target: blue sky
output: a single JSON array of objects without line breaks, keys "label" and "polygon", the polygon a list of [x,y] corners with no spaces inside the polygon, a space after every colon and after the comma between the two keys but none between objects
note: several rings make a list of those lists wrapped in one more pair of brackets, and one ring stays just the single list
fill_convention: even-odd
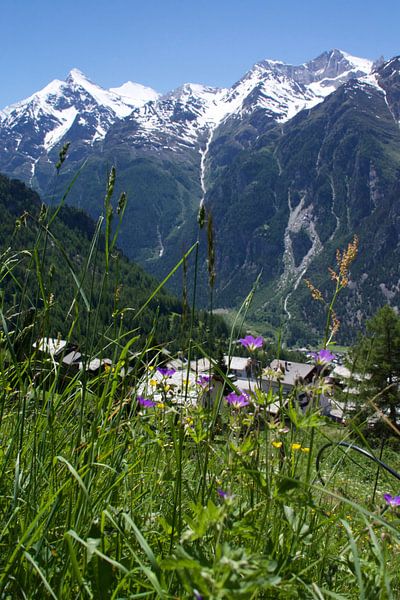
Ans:
[{"label": "blue sky", "polygon": [[95,82],[105,87],[117,86],[128,80],[136,81],[164,92],[189,81],[218,86],[229,86],[242,76],[254,63],[263,58],[279,59],[294,64],[300,64],[331,48],[340,48],[355,55],[373,59],[383,55],[388,58],[400,53],[399,33],[400,15],[400,0],[330,0],[274,0],[114,0],[0,0],[1,31],[0,40],[0,108],[30,95],[55,78],[64,79],[73,66],[79,68]]}]

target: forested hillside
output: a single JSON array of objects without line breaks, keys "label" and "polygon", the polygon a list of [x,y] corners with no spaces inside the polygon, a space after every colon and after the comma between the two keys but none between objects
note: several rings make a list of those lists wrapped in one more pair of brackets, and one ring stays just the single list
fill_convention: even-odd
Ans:
[{"label": "forested hillside", "polygon": [[[10,331],[23,336],[24,342],[33,341],[39,335],[47,336],[68,335],[81,344],[98,339],[98,344],[104,343],[104,337],[121,327],[124,332],[132,330],[143,339],[153,331],[153,344],[162,343],[172,350],[176,350],[186,343],[189,329],[190,309],[182,301],[160,289],[143,310],[142,309],[159,285],[157,281],[127,259],[114,247],[109,256],[109,269],[106,268],[106,245],[101,218],[97,224],[83,212],[64,205],[55,216],[57,209],[45,207],[37,194],[18,181],[0,175],[0,205],[2,217],[0,228],[0,241],[2,252],[1,280],[2,310]],[[193,335],[199,339],[211,341],[206,313],[196,313]],[[215,318],[213,322],[214,337],[226,336],[226,330],[221,320]]]}]

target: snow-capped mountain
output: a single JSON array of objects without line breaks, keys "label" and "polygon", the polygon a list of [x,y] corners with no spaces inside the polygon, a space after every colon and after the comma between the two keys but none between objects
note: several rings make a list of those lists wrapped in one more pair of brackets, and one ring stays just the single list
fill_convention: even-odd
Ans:
[{"label": "snow-capped mountain", "polygon": [[162,96],[152,89],[136,83],[128,82],[119,87],[106,90],[92,82],[76,68],[72,70],[65,81],[55,80],[27,99],[10,106],[0,112],[0,147],[7,153],[19,152],[22,156],[31,158],[31,171],[42,154],[47,154],[57,145],[69,140],[90,145],[104,138],[112,125],[121,118],[127,120],[124,130],[127,142],[175,148],[200,145],[207,130],[211,130],[230,117],[240,118],[260,108],[274,120],[281,122],[287,121],[303,109],[314,106],[351,77],[367,75],[371,71],[372,61],[353,57],[339,50],[332,50],[303,65],[293,66],[277,61],[267,60],[258,63],[241,79],[229,89],[219,89],[197,84],[187,84]]},{"label": "snow-capped mountain", "polygon": [[293,66],[278,61],[266,60],[258,63],[241,79],[229,89],[214,88],[192,83],[188,83],[134,110],[125,121],[125,127],[118,127],[118,136],[130,144],[161,149],[184,150],[190,147],[204,146],[212,131],[231,117],[240,119],[260,109],[275,122],[286,122],[302,110],[316,105],[349,79],[369,75],[373,62],[355,57],[339,50],[332,50],[303,65]]},{"label": "snow-capped mountain", "polygon": [[[9,175],[20,178],[42,192],[46,192],[58,151],[66,141],[70,142],[70,166],[76,170],[85,158],[113,149],[125,147],[124,156],[145,153],[159,156],[172,153],[197,165],[199,182],[204,196],[207,171],[211,165],[210,156],[214,155],[214,164],[225,164],[224,140],[227,135],[236,141],[236,151],[265,132],[265,128],[275,124],[287,122],[303,110],[316,106],[348,80],[354,78],[371,78],[365,83],[378,85],[371,75],[372,61],[355,57],[339,50],[331,50],[304,64],[296,66],[273,60],[265,60],[256,64],[237,82],[230,88],[221,89],[193,83],[187,83],[163,96],[150,88],[131,82],[106,90],[91,81],[76,68],[71,71],[65,81],[55,80],[32,96],[0,111],[0,170]],[[208,152],[213,145],[221,152]]]},{"label": "snow-capped mountain", "polygon": [[316,105],[345,82],[352,78],[356,78],[369,74],[373,65],[372,61],[354,57],[342,51],[334,49],[329,52],[325,52],[315,59],[300,66],[292,66],[279,61],[267,60],[258,63],[240,80],[233,87],[229,92],[225,100],[230,114],[239,111],[243,114],[261,108],[270,113],[271,117],[280,122],[285,122],[302,110]]},{"label": "snow-capped mountain", "polygon": [[136,109],[126,118],[118,129],[118,136],[131,144],[175,150],[179,148],[184,150],[198,145],[206,129],[211,126],[215,126],[226,112],[223,99],[228,90],[215,88],[197,84],[186,83],[182,86],[162,96],[155,101],[151,101]]},{"label": "snow-capped mountain", "polygon": [[[41,90],[24,100],[5,108],[0,114],[0,146],[3,157],[1,168],[6,172],[12,173],[13,166],[17,166],[17,174],[31,182],[35,171],[36,163],[51,152],[54,147],[68,140],[80,145],[92,145],[95,141],[103,138],[110,127],[116,121],[125,117],[135,108],[150,100],[159,97],[155,91],[140,85],[129,82],[120,88],[120,92],[104,89],[92,82],[78,69],[72,69],[65,81],[54,80]],[[11,165],[7,168],[3,166],[5,161]]]}]

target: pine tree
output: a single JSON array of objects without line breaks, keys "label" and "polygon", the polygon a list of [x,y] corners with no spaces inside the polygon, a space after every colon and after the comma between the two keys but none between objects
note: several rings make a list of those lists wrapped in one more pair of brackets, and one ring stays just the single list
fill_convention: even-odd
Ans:
[{"label": "pine tree", "polygon": [[369,401],[373,400],[375,406],[387,413],[393,423],[397,422],[397,413],[396,409],[400,409],[400,393],[399,389],[400,377],[400,318],[392,308],[384,305],[367,324],[367,331],[350,352],[350,359],[354,373],[359,374],[352,380],[352,385],[357,388],[359,401],[366,409],[374,407]]}]

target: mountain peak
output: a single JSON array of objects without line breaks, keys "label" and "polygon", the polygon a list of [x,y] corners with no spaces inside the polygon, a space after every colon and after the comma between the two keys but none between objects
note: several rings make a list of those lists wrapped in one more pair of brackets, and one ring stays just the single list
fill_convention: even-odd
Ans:
[{"label": "mountain peak", "polygon": [[319,79],[328,78],[332,79],[340,76],[350,71],[354,72],[351,76],[356,77],[369,74],[371,72],[373,61],[363,58],[354,56],[342,50],[336,48],[325,52],[303,65]]},{"label": "mountain peak", "polygon": [[124,101],[134,107],[138,107],[148,102],[157,100],[160,96],[158,92],[152,88],[132,81],[128,81],[118,87],[112,87],[109,91],[122,97]]},{"label": "mountain peak", "polygon": [[208,107],[215,107],[215,103],[226,90],[196,83],[186,83],[181,86],[167,93],[161,97],[161,101],[177,101],[182,104],[190,106],[199,108],[201,113],[208,114]]},{"label": "mountain peak", "polygon": [[69,73],[66,79],[67,84],[68,83],[74,83],[82,85],[83,84],[88,83],[92,83],[88,77],[80,70],[77,68],[73,68]]}]

